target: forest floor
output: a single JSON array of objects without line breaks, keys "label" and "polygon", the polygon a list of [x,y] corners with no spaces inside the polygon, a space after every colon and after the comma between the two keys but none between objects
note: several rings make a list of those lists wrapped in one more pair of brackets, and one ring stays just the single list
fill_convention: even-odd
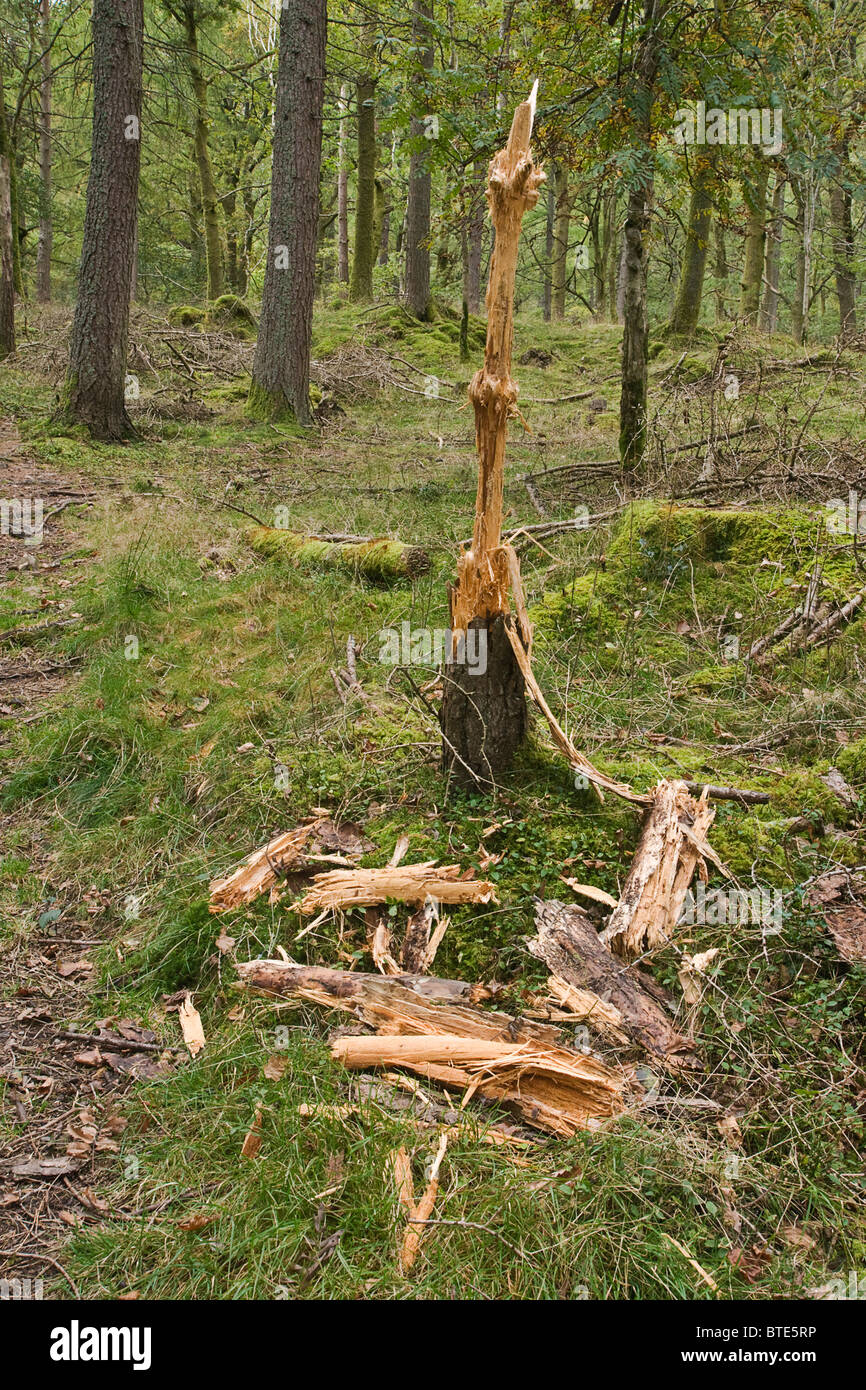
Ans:
[{"label": "forest floor", "polygon": [[[499,1008],[539,1008],[547,972],[526,950],[536,898],[576,901],[564,875],[617,895],[634,853],[639,821],[628,805],[578,789],[540,721],[494,799],[446,792],[439,766],[435,671],[380,660],[384,628],[444,628],[458,543],[471,533],[477,467],[465,387],[483,349],[483,329],[473,321],[470,366],[459,362],[456,325],[448,316],[422,328],[385,305],[363,313],[335,305],[317,311],[314,351],[322,425],[309,432],[244,419],[251,342],[136,309],[131,333],[139,442],[108,447],[50,426],[70,319],[65,310],[35,311],[16,357],[0,376],[2,494],[46,499],[43,543],[0,536],[0,1034],[4,1096],[0,1198],[0,1269],[5,1276],[44,1275],[47,1296],[98,1298],[788,1298],[824,1296],[866,1269],[862,1198],[866,721],[863,620],[857,616],[825,642],[750,664],[742,656],[802,601],[818,573],[827,613],[866,584],[855,532],[825,524],[866,482],[865,360],[858,346],[797,349],[784,339],[703,331],[694,344],[653,343],[650,446],[643,496],[624,505],[616,471],[618,329],[518,317],[514,360],[528,432],[515,423],[508,446],[507,526],[517,528],[540,684],[573,740],[604,771],[644,792],[663,776],[767,790],[768,805],[720,803],[709,841],[742,885],[780,894],[775,920],[687,925],[652,961],[655,977],[675,992],[683,953],[719,948],[693,1026],[703,1068],[675,1079],[646,1073],[646,1100],[609,1125],[564,1141],[522,1129],[522,1149],[484,1144],[487,1110],[449,1142],[434,1218],[409,1276],[397,1264],[404,1219],[388,1156],[405,1145],[419,1183],[437,1140],[423,1113],[354,1098],[356,1082],[331,1060],[326,1040],[337,1019],[313,1005],[280,1006],[237,990],[232,961],[287,952],[293,960],[372,970],[363,913],[316,925],[264,897],[225,917],[208,913],[208,882],[319,808],[374,844],[361,863],[384,866],[404,834],[408,858],[474,866],[495,883],[499,902],[453,909],[435,973],[494,986]],[[428,549],[433,565],[422,579],[389,587],[255,555],[245,528],[277,511],[294,530],[396,535]],[[183,1047],[176,1007],[187,990],[201,1014],[207,1045],[193,1060]],[[351,635],[364,699],[338,695],[330,670],[344,666]],[[531,532],[568,517],[592,521],[571,531]],[[258,1112],[258,1153],[240,1154]],[[407,909],[390,907],[396,932]]]}]

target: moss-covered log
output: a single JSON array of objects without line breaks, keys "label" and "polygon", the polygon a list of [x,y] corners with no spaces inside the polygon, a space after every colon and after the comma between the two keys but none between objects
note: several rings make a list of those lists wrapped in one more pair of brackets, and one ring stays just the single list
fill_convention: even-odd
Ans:
[{"label": "moss-covered log", "polygon": [[385,583],[418,576],[430,568],[429,556],[423,548],[385,537],[333,537],[308,535],[279,528],[257,526],[248,529],[247,536],[256,553],[271,557],[287,557],[297,562],[328,568],[336,568],[359,574],[365,578]]}]

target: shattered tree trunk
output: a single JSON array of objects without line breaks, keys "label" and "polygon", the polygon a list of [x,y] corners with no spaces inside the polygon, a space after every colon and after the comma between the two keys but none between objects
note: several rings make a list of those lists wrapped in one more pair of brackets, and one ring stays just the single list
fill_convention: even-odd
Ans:
[{"label": "shattered tree trunk", "polygon": [[672,936],[695,870],[699,865],[705,875],[705,857],[722,869],[717,857],[706,842],[706,833],[716,814],[706,799],[694,800],[683,781],[661,781],[656,789],[651,806],[647,811],[634,859],[619,900],[600,938],[617,955],[630,960],[665,944]]},{"label": "shattered tree trunk", "polygon": [[536,909],[537,937],[528,943],[531,954],[545,963],[552,973],[547,989],[580,1020],[614,1045],[628,1041],[673,1070],[694,1064],[694,1045],[677,1032],[659,1000],[665,996],[658,985],[635,965],[628,966],[614,956],[600,938],[593,923],[580,908],[553,901],[539,903]]},{"label": "shattered tree trunk", "polygon": [[[504,622],[508,611],[509,559],[501,537],[505,450],[508,421],[516,412],[517,388],[511,376],[514,288],[520,230],[524,212],[535,206],[544,174],[533,165],[530,146],[535,101],[534,94],[516,109],[507,146],[491,162],[487,195],[495,236],[487,298],[488,324],[484,363],[468,388],[475,414],[479,475],[472,546],[459,557],[457,582],[451,594],[451,627],[454,645],[446,671],[442,710],[443,766],[460,784],[492,786],[498,774],[510,766],[515,751],[525,736],[527,720],[523,680]],[[470,626],[486,633],[486,670],[471,669],[457,658]]]},{"label": "shattered tree trunk", "polygon": [[477,1009],[469,1002],[474,988],[465,982],[413,975],[386,977],[262,959],[236,965],[241,980],[249,987],[274,996],[294,996],[350,1013],[376,1029],[379,1036],[342,1038],[333,1041],[333,1055],[349,1067],[404,1066],[432,1080],[513,1105],[526,1123],[564,1137],[598,1124],[623,1110],[627,1086],[625,1074],[599,1059],[562,1046],[557,1029],[500,1012]]}]

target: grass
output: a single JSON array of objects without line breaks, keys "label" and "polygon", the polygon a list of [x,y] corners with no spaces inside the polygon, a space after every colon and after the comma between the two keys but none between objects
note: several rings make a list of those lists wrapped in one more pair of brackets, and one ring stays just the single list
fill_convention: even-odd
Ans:
[{"label": "grass", "polygon": [[[711,841],[743,881],[784,891],[784,929],[774,937],[755,925],[694,927],[653,961],[656,975],[674,988],[682,950],[721,949],[697,1030],[708,1074],[692,1082],[660,1082],[660,1102],[601,1133],[537,1144],[519,1163],[481,1141],[485,1115],[449,1147],[433,1227],[410,1281],[396,1267],[402,1223],[387,1154],[405,1143],[420,1186],[436,1137],[368,1101],[348,1117],[300,1115],[301,1105],[343,1105],[349,1083],[324,1046],[333,1017],[238,996],[206,905],[208,881],[317,806],[361,823],[377,848],[363,862],[385,864],[400,833],[410,835],[410,857],[477,864],[480,845],[503,857],[490,870],[501,904],[456,910],[437,959],[437,973],[504,984],[504,1004],[518,1009],[545,978],[526,950],[534,896],[569,898],[562,869],[616,893],[635,849],[636,819],[626,806],[578,791],[538,725],[494,803],[472,796],[444,797],[435,723],[399,672],[378,662],[379,630],[402,623],[444,628],[456,543],[470,531],[475,489],[472,423],[456,392],[432,400],[391,390],[344,407],[320,434],[246,422],[237,382],[200,387],[211,420],[148,426],[141,443],[118,448],[44,431],[50,389],[36,373],[10,369],[0,384],[0,407],[14,414],[36,458],[89,480],[98,502],[74,522],[81,536],[44,590],[54,615],[80,615],[40,648],[79,663],[73,685],[47,718],[22,728],[1,720],[9,744],[1,807],[19,821],[0,859],[0,942],[15,945],[53,902],[66,924],[88,920],[106,933],[91,1016],[133,1016],[172,1040],[178,1029],[163,997],[189,987],[202,1014],[209,1045],[168,1080],[136,1084],[123,1103],[129,1122],[105,1195],[113,1207],[143,1216],[94,1221],[72,1236],[62,1258],[86,1298],[138,1291],[143,1298],[417,1297],[677,1299],[714,1296],[670,1236],[716,1280],[721,1298],[789,1297],[863,1263],[857,1062],[864,972],[841,962],[801,885],[831,864],[862,864],[866,777],[862,623],[856,621],[830,646],[758,674],[721,649],[726,634],[745,646],[798,603],[815,563],[837,596],[861,585],[850,542],[827,534],[813,506],[780,504],[732,512],[642,501],[602,526],[525,547],[523,571],[537,633],[536,674],[575,739],[603,769],[644,789],[666,774],[770,789],[769,807],[720,806]],[[615,453],[616,329],[548,326],[529,316],[518,322],[516,356],[530,343],[554,354],[550,367],[517,367],[523,398],[547,399],[594,387],[611,409],[528,405],[532,435],[514,430],[509,450],[509,525],[536,521],[518,474]],[[270,523],[278,506],[292,529],[396,535],[430,550],[433,570],[416,583],[388,587],[253,556],[242,535],[247,522],[226,501]],[[451,320],[415,327],[396,309],[360,316],[342,304],[318,313],[314,354],[333,352],[359,336],[455,383],[467,382]],[[284,948],[296,959],[369,968],[362,919],[322,925],[296,942],[302,919],[260,901],[222,921],[242,959]],[[373,706],[340,704],[328,671],[343,662],[349,633],[362,645],[358,673]],[[862,404],[842,377],[831,414],[815,414],[815,433],[862,428]],[[3,592],[0,631],[14,627],[32,599],[26,574]],[[759,1244],[771,1253],[754,1284],[732,1267],[730,1249]],[[36,825],[52,854],[43,882],[35,882],[23,844]],[[820,778],[838,764],[861,797],[846,809]],[[796,387],[781,377],[776,404],[815,402],[823,382]],[[659,394],[682,349],[661,343],[651,369]],[[258,1107],[263,1145],[255,1161],[238,1155]],[[287,1063],[281,1081],[267,1081],[262,1066],[275,1053]],[[710,1096],[722,1111],[681,1108],[677,1100]],[[177,1224],[199,1211],[213,1219],[194,1232]],[[89,914],[84,891],[104,892],[99,915]],[[720,1115],[734,1117],[741,1140],[716,1127]],[[691,351],[709,369],[715,342]],[[746,373],[741,414],[755,404]]]}]

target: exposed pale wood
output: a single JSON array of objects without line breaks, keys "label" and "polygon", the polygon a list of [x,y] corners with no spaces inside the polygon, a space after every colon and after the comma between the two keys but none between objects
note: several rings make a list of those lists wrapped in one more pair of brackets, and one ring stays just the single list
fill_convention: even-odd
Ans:
[{"label": "exposed pale wood", "polygon": [[[612,955],[581,908],[552,901],[539,904],[536,910],[537,937],[528,943],[530,952],[545,963],[563,987],[556,995],[567,1003],[566,989],[575,990],[587,1025],[612,1039],[622,1031],[642,1050],[672,1068],[695,1064],[692,1043],[677,1032],[659,1001],[664,996],[660,988],[635,966],[627,966]],[[593,996],[599,1001],[595,1011],[586,995]],[[607,1008],[617,1011],[612,1021]]]},{"label": "exposed pale wood", "polygon": [[[473,988],[465,983],[422,976],[385,977],[289,964],[279,960],[261,960],[237,965],[239,975],[247,985],[277,996],[292,995],[349,1012],[376,1028],[382,1037],[340,1039],[334,1046],[356,1041],[381,1058],[381,1065],[405,1065],[432,1080],[515,1105],[527,1124],[567,1136],[623,1109],[627,1078],[599,1059],[562,1046],[558,1032],[551,1027],[495,1011],[483,1011],[470,1004]],[[406,1050],[407,1038],[424,1038],[415,1053]],[[441,1061],[443,1055],[456,1058],[458,1044],[463,1045],[459,1065]],[[388,1053],[384,1037],[394,1050]]]},{"label": "exposed pale wood", "polygon": [[210,885],[210,912],[217,913],[232,909],[247,903],[274,886],[278,874],[302,867],[304,863],[303,850],[315,827],[312,823],[283,832],[267,845],[251,853],[232,874],[225,878],[213,880]]},{"label": "exposed pale wood", "polygon": [[706,842],[706,834],[716,814],[706,799],[695,800],[683,781],[663,781],[656,786],[651,806],[647,812],[634,859],[617,905],[611,914],[601,939],[616,954],[626,959],[633,959],[666,943],[673,935],[695,869],[700,866],[704,877],[706,858],[721,868],[717,857]]},{"label": "exposed pale wood", "polygon": [[402,865],[395,868],[336,870],[315,875],[310,889],[296,906],[301,913],[310,914],[329,909],[373,906],[394,899],[414,903],[423,903],[428,896],[436,901],[452,904],[495,902],[494,885],[484,880],[467,880],[459,877],[463,870],[457,865],[438,867],[431,861],[415,865]]}]

